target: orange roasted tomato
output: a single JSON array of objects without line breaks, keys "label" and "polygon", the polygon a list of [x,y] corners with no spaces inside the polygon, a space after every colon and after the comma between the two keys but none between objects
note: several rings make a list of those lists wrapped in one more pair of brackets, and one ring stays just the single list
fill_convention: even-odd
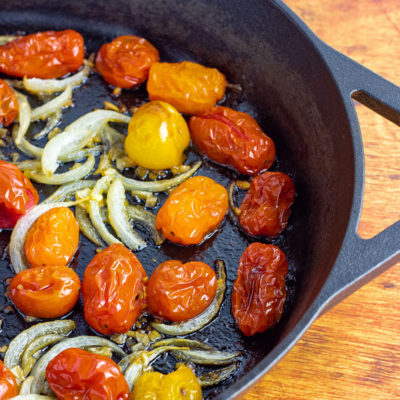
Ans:
[{"label": "orange roasted tomato", "polygon": [[249,189],[244,197],[240,206],[239,221],[244,231],[255,236],[268,236],[273,237],[279,235],[286,226],[290,215],[290,209],[295,197],[295,189],[292,181],[289,176],[281,172],[266,172],[254,178],[251,183]]},{"label": "orange roasted tomato", "polygon": [[18,167],[13,164],[0,160],[0,229],[4,229],[13,228],[18,220],[20,218],[32,207],[38,203],[39,199],[38,193],[29,180],[23,174]]},{"label": "orange roasted tomato", "polygon": [[273,245],[259,243],[255,242],[248,246],[243,253],[239,261],[238,274],[233,286],[232,293],[232,313],[236,320],[240,329],[247,337],[264,331],[276,324],[281,318],[286,297],[285,278],[288,271],[288,266],[285,255],[281,249]]},{"label": "orange roasted tomato", "polygon": [[216,293],[217,285],[217,279],[215,273],[207,263],[193,261],[184,264],[180,261],[174,260],[170,260],[162,263],[157,267],[149,279],[147,291],[147,300],[148,310],[155,316],[175,322],[181,322],[192,318],[198,315],[207,308],[212,301]]},{"label": "orange roasted tomato", "polygon": [[6,400],[14,397],[18,395],[18,388],[17,383],[13,374],[8,368],[4,366],[3,362],[0,361],[0,400]]},{"label": "orange roasted tomato", "polygon": [[78,275],[70,268],[66,266],[49,266],[45,267],[36,267],[21,271],[11,280],[10,287],[10,297],[13,302],[21,312],[27,315],[39,318],[55,318],[63,316],[73,309],[79,298],[80,282]]},{"label": "orange roasted tomato", "polygon": [[79,226],[73,213],[69,208],[63,207],[58,207],[50,210],[43,214],[36,220],[28,231],[24,247],[25,255],[31,267],[62,265],[67,265],[70,261],[78,248],[79,242]]},{"label": "orange roasted tomato", "polygon": [[0,125],[7,126],[11,124],[14,120],[18,113],[18,102],[16,96],[14,92],[7,83],[0,79]]},{"label": "orange roasted tomato", "polygon": [[202,113],[215,106],[216,102],[222,99],[224,95],[226,87],[226,80],[224,75],[214,68],[208,68],[193,62],[184,61],[179,63],[154,63],[150,70],[147,85],[147,90],[149,94],[150,100],[162,100],[174,106],[179,112],[187,114],[195,114]]},{"label": "orange roasted tomato", "polygon": [[228,205],[228,194],[225,188],[208,177],[202,176],[197,176],[188,179],[173,190],[169,197],[158,212],[156,219],[156,227],[168,240],[185,245],[199,244],[211,233],[216,230],[221,223],[227,211]]},{"label": "orange roasted tomato", "polygon": [[81,349],[75,348],[71,348],[63,351],[51,360],[46,369],[46,377],[50,387],[54,392],[59,400],[127,400],[129,396],[129,387],[121,371],[114,361],[107,357],[91,353]]},{"label": "orange roasted tomato", "polygon": [[84,315],[87,322],[96,331],[105,335],[116,333],[124,333],[130,329],[145,308],[145,288],[144,284],[147,279],[147,275],[139,261],[133,253],[121,244],[112,244],[94,257],[86,268],[82,283],[82,296],[84,304]]},{"label": "orange roasted tomato", "polygon": [[128,88],[138,85],[147,79],[151,65],[159,60],[159,55],[158,51],[153,45],[143,38],[136,36],[127,35],[118,37],[109,43],[103,44],[98,53],[96,59],[96,67],[105,81],[117,87]]},{"label": "orange roasted tomato", "polygon": [[227,107],[218,106],[200,115],[191,117],[189,124],[192,139],[194,144],[208,157],[212,160],[225,165],[229,165],[233,167],[241,173],[251,175],[256,175],[260,172],[269,168],[275,160],[275,147],[273,141],[263,132],[258,124],[249,114],[237,111]]},{"label": "orange roasted tomato", "polygon": [[84,39],[78,32],[70,29],[62,31],[49,31],[22,36],[10,42],[0,46],[0,72],[13,76],[20,77],[33,77],[45,79],[58,78],[76,70],[82,65],[84,57]]}]

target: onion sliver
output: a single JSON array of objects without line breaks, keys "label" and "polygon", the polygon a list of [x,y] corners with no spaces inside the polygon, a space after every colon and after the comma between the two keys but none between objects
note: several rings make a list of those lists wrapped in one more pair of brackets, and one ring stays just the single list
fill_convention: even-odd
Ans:
[{"label": "onion sliver", "polygon": [[18,36],[10,35],[1,35],[0,38],[0,45],[2,45],[10,42],[16,39],[17,37],[18,39]]},{"label": "onion sliver", "polygon": [[208,387],[216,385],[229,378],[237,369],[237,365],[238,364],[234,363],[226,367],[208,372],[202,375],[197,377],[201,387],[204,388],[204,387]]},{"label": "onion sliver", "polygon": [[240,356],[240,352],[224,352],[216,350],[180,350],[174,350],[172,351],[175,357],[179,360],[190,361],[197,364],[206,365],[224,365],[229,364],[233,361]]},{"label": "onion sliver", "polygon": [[91,63],[85,59],[84,63],[84,67],[80,71],[75,74],[63,79],[50,79],[28,78],[23,78],[23,83],[26,90],[33,93],[51,93],[60,92],[66,89],[69,85],[73,87],[80,85],[84,81],[86,80],[90,73],[91,69]]},{"label": "onion sliver", "polygon": [[31,394],[31,387],[34,380],[34,378],[32,377],[27,377],[22,383],[19,393],[19,395],[27,395]]},{"label": "onion sliver", "polygon": [[12,232],[10,242],[10,260],[15,273],[18,273],[27,268],[27,265],[24,253],[24,245],[27,232],[36,219],[49,210],[58,207],[69,207],[75,205],[74,201],[73,202],[55,203],[41,204],[30,209],[24,216],[19,219]]},{"label": "onion sliver", "polygon": [[108,215],[111,226],[113,227],[118,236],[126,246],[132,250],[137,251],[146,247],[146,243],[136,232],[132,230],[128,217],[125,204],[126,200],[124,187],[122,183],[122,179],[118,178],[111,183],[108,192],[107,197]]},{"label": "onion sliver", "polygon": [[95,186],[96,181],[92,180],[83,180],[71,183],[60,186],[54,193],[44,200],[41,204],[63,201],[73,196],[76,192],[86,188],[91,188]]},{"label": "onion sliver", "polygon": [[49,176],[57,169],[59,156],[68,152],[73,152],[81,149],[91,142],[101,130],[106,123],[110,122],[129,123],[131,117],[114,111],[104,110],[97,110],[82,116],[66,127],[64,131],[60,133],[50,140],[43,149],[42,162],[42,169],[45,175]]},{"label": "onion sliver", "polygon": [[18,395],[14,397],[9,399],[10,400],[57,400],[57,398],[55,397],[43,395],[33,394],[27,394],[23,395]]},{"label": "onion sliver", "polygon": [[216,350],[215,348],[205,343],[190,339],[182,338],[166,338],[168,339],[163,339],[152,345],[155,349],[157,347],[169,345],[181,347],[186,347],[190,349],[191,350],[195,349],[210,350]]},{"label": "onion sliver", "polygon": [[75,209],[75,215],[81,232],[91,241],[99,247],[103,247],[104,243],[100,236],[91,222],[88,216],[88,214],[84,207],[77,205]]},{"label": "onion sliver", "polygon": [[61,122],[62,114],[62,110],[60,109],[53,114],[49,116],[46,124],[44,128],[33,136],[34,140],[39,140],[45,137]]},{"label": "onion sliver", "polygon": [[113,342],[101,337],[95,336],[77,336],[77,337],[66,339],[56,344],[41,357],[35,364],[30,375],[36,379],[32,386],[32,392],[39,394],[42,392],[46,376],[46,367],[51,360],[63,351],[69,348],[82,348],[94,346],[104,347],[109,347],[115,353],[122,357],[126,356],[125,352]]},{"label": "onion sliver", "polygon": [[74,320],[56,320],[54,321],[46,322],[37,324],[23,331],[14,338],[10,343],[4,357],[4,365],[10,369],[18,365],[22,355],[28,345],[39,336],[43,336],[49,334],[61,334],[66,335],[76,328]]},{"label": "onion sliver", "polygon": [[217,260],[216,262],[218,282],[217,283],[217,291],[213,300],[206,310],[196,317],[184,322],[172,324],[166,324],[155,322],[151,323],[152,327],[159,332],[172,336],[182,336],[199,330],[210,322],[217,316],[223,300],[226,289],[226,268],[224,262],[221,260]]},{"label": "onion sliver", "polygon": [[72,86],[68,85],[64,91],[59,95],[53,99],[38,107],[32,110],[31,117],[31,121],[35,121],[39,120],[44,119],[60,110],[64,107],[72,104]]},{"label": "onion sliver", "polygon": [[95,164],[95,159],[93,155],[89,153],[87,161],[83,164],[66,172],[58,174],[53,174],[49,176],[46,175],[42,172],[28,170],[24,173],[28,178],[36,182],[49,185],[60,185],[80,180],[89,175],[93,168]]}]

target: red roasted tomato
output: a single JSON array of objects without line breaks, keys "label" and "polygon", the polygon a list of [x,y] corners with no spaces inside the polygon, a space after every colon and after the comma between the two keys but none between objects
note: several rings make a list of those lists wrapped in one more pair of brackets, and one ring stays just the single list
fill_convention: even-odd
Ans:
[{"label": "red roasted tomato", "polygon": [[247,336],[251,336],[257,333],[261,333],[274,325],[281,318],[286,297],[285,278],[288,271],[288,266],[285,255],[277,246],[258,243],[253,243],[246,248],[241,257],[239,263],[238,274],[233,286],[232,295],[232,312],[239,326],[239,329]]},{"label": "red roasted tomato", "polygon": [[125,88],[130,88],[143,82],[147,79],[151,65],[159,60],[159,54],[157,49],[150,43],[146,40],[140,37],[130,35],[126,35],[115,38],[111,43],[103,44],[98,53],[96,59],[96,67],[105,81],[115,86]]},{"label": "red roasted tomato", "polygon": [[73,309],[79,298],[80,282],[78,275],[70,268],[66,266],[49,266],[45,267],[37,267],[24,270],[15,275],[10,284],[10,297],[13,302],[21,312],[27,315],[39,318],[55,318],[63,316]]},{"label": "red roasted tomato", "polygon": [[50,361],[46,369],[46,379],[59,400],[127,400],[129,396],[129,387],[121,371],[114,361],[107,357],[91,353],[82,349],[74,348],[70,348],[60,353]]},{"label": "red roasted tomato", "polygon": [[193,142],[207,157],[219,163],[232,166],[241,173],[251,175],[256,175],[260,172],[269,168],[275,160],[275,147],[273,142],[261,129],[255,120],[248,114],[241,112],[222,106],[218,106],[200,115],[191,117],[189,122],[189,126]]},{"label": "red roasted tomato", "polygon": [[57,207],[50,210],[40,216],[32,225],[27,234],[24,246],[25,256],[31,267],[49,266],[56,265],[67,265],[70,261],[78,248],[79,242],[79,226],[73,212],[68,207]]},{"label": "red roasted tomato", "polygon": [[142,312],[145,306],[145,288],[144,283],[147,279],[147,275],[139,261],[134,254],[121,244],[112,244],[94,257],[86,268],[82,283],[82,296],[84,304],[84,316],[89,325],[98,332],[106,335],[114,333],[124,333],[130,329]]},{"label": "red roasted tomato", "polygon": [[10,42],[0,46],[0,71],[11,76],[32,78],[33,77],[45,79],[62,77],[68,73],[75,71],[82,65],[84,57],[84,39],[78,32],[69,29],[62,31],[49,31],[22,36]]},{"label": "red roasted tomato", "polygon": [[6,400],[14,397],[18,395],[18,388],[17,383],[14,376],[10,370],[0,361],[0,400]]},{"label": "red roasted tomato", "polygon": [[4,161],[0,160],[0,229],[4,229],[13,228],[18,220],[20,218],[32,207],[37,204],[39,200],[39,196],[36,190],[31,183],[15,165]]},{"label": "red roasted tomato", "polygon": [[184,321],[193,318],[205,310],[212,301],[216,293],[217,285],[217,280],[215,272],[206,263],[193,261],[184,264],[180,261],[174,260],[170,260],[162,263],[156,268],[148,282],[147,297],[148,310],[154,315],[161,318],[176,322]]},{"label": "red roasted tomato", "polygon": [[0,126],[2,125],[6,126],[10,125],[18,114],[18,102],[16,96],[14,92],[7,83],[0,79]]},{"label": "red roasted tomato", "polygon": [[286,226],[290,215],[290,208],[293,203],[295,196],[295,189],[292,181],[289,176],[281,172],[266,172],[254,178],[251,183],[249,189],[244,197],[240,206],[239,221],[245,232],[255,236],[260,236],[260,235],[273,237],[281,233]]},{"label": "red roasted tomato", "polygon": [[228,205],[228,194],[225,188],[210,178],[202,176],[197,176],[188,179],[173,190],[169,197],[159,211],[156,218],[156,227],[168,240],[185,245],[199,244],[220,225],[227,211]]}]

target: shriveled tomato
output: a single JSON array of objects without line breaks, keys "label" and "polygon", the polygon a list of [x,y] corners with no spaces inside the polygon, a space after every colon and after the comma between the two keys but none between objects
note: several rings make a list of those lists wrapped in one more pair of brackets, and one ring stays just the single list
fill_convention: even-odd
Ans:
[{"label": "shriveled tomato", "polygon": [[278,235],[286,227],[290,213],[290,208],[293,203],[295,195],[295,189],[292,181],[289,176],[281,172],[266,172],[254,178],[251,183],[248,191],[244,197],[240,207],[239,222],[245,232],[257,236],[261,235],[273,237]]},{"label": "shriveled tomato", "polygon": [[18,394],[18,388],[17,383],[14,376],[10,370],[0,361],[0,400],[6,400],[12,398]]},{"label": "shriveled tomato", "polygon": [[143,105],[133,114],[128,127],[128,135],[125,141],[125,150],[131,160],[141,166],[151,169],[166,169],[183,163],[183,152],[190,142],[190,135],[188,127],[184,119],[175,108],[165,102],[157,101],[153,101]]},{"label": "shriveled tomato", "polygon": [[14,92],[7,83],[0,79],[0,126],[2,125],[6,126],[10,125],[18,114],[18,102],[16,96]]},{"label": "shriveled tomato", "polygon": [[147,291],[147,298],[148,310],[155,316],[172,321],[177,322],[188,320],[196,316],[206,309],[212,301],[215,295],[217,287],[217,280],[215,272],[206,263],[194,261],[186,263],[176,260],[170,260],[162,263],[157,267],[149,279]]},{"label": "shriveled tomato", "polygon": [[75,271],[66,266],[49,266],[45,267],[36,267],[21,271],[11,280],[10,287],[10,295],[11,299],[21,312],[27,315],[40,318],[53,318],[60,317],[72,310],[79,298],[80,282],[79,278]]},{"label": "shriveled tomato", "polygon": [[22,36],[10,42],[0,46],[0,72],[13,76],[20,77],[33,77],[45,79],[62,77],[68,73],[75,71],[82,65],[84,57],[84,40],[81,34],[73,30],[70,29],[62,31],[48,31]]},{"label": "shriveled tomato", "polygon": [[238,274],[233,286],[232,295],[232,312],[238,324],[241,331],[247,336],[251,336],[257,333],[261,333],[274,325],[281,318],[286,297],[285,278],[288,271],[288,266],[285,255],[281,249],[277,246],[259,243],[255,242],[248,246],[243,253],[239,261]]},{"label": "shriveled tomato", "polygon": [[143,82],[147,79],[151,65],[159,60],[159,55],[158,51],[153,45],[143,38],[131,35],[119,36],[110,43],[103,44],[98,53],[96,59],[96,67],[102,76],[104,80],[113,85],[124,88],[130,88]]},{"label": "shriveled tomato", "polygon": [[46,375],[47,381],[59,400],[127,400],[129,396],[129,387],[120,369],[112,359],[77,348],[71,348],[63,351],[51,360],[46,369]]},{"label": "shriveled tomato", "polygon": [[224,95],[226,87],[226,80],[224,75],[214,68],[208,68],[196,63],[186,61],[178,63],[154,63],[150,69],[147,85],[147,90],[149,94],[150,100],[161,100],[173,105],[180,112],[187,114],[196,114],[201,113],[215,106],[216,102],[222,99]]},{"label": "shriveled tomato", "polygon": [[158,212],[156,219],[156,227],[168,240],[185,245],[199,244],[220,225],[227,211],[228,205],[228,194],[225,188],[210,178],[202,176],[197,176],[188,179],[173,190],[169,197]]},{"label": "shriveled tomato", "polygon": [[169,374],[164,375],[158,372],[150,372],[143,375],[136,384],[130,398],[130,400],[185,400],[202,400],[202,389],[196,376],[190,368],[186,366],[180,366],[177,370]]},{"label": "shriveled tomato", "polygon": [[140,262],[132,252],[120,244],[112,244],[94,257],[86,268],[82,283],[82,296],[84,304],[84,315],[87,322],[93,329],[102,334],[123,333],[130,329],[142,312],[145,306],[145,288],[144,283],[148,278]]},{"label": "shriveled tomato", "polygon": [[273,141],[263,132],[258,124],[249,114],[241,112],[222,106],[218,106],[201,115],[190,117],[189,126],[193,142],[204,154],[214,161],[225,165],[229,165],[233,167],[243,174],[256,175],[260,172],[269,168],[275,160],[275,147]]},{"label": "shriveled tomato", "polygon": [[39,199],[38,193],[29,180],[23,174],[18,167],[13,164],[0,160],[0,229],[4,229],[13,228],[18,220],[20,218],[32,207],[38,203]]},{"label": "shriveled tomato", "polygon": [[34,222],[27,235],[24,248],[26,258],[31,267],[59,265],[67,265],[71,260],[79,245],[79,226],[73,213],[69,208],[63,207],[58,207],[50,210],[43,214]]}]

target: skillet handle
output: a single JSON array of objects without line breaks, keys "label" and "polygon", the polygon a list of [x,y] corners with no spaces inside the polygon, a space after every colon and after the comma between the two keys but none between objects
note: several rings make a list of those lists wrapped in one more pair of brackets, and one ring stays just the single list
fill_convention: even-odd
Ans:
[{"label": "skillet handle", "polygon": [[[348,227],[343,246],[328,280],[320,293],[324,301],[320,314],[324,313],[360,287],[400,261],[400,220],[390,226],[371,239],[363,239],[358,236],[357,231],[359,215],[362,205],[362,195],[359,199],[360,204],[353,204],[353,213],[358,213],[357,218],[352,219],[355,223]],[[353,120],[359,130],[357,117],[351,99],[353,98],[385,118],[400,126],[400,88],[347,57],[321,42],[321,50],[326,58],[346,103],[353,112]],[[363,157],[362,151],[358,156]]]}]

